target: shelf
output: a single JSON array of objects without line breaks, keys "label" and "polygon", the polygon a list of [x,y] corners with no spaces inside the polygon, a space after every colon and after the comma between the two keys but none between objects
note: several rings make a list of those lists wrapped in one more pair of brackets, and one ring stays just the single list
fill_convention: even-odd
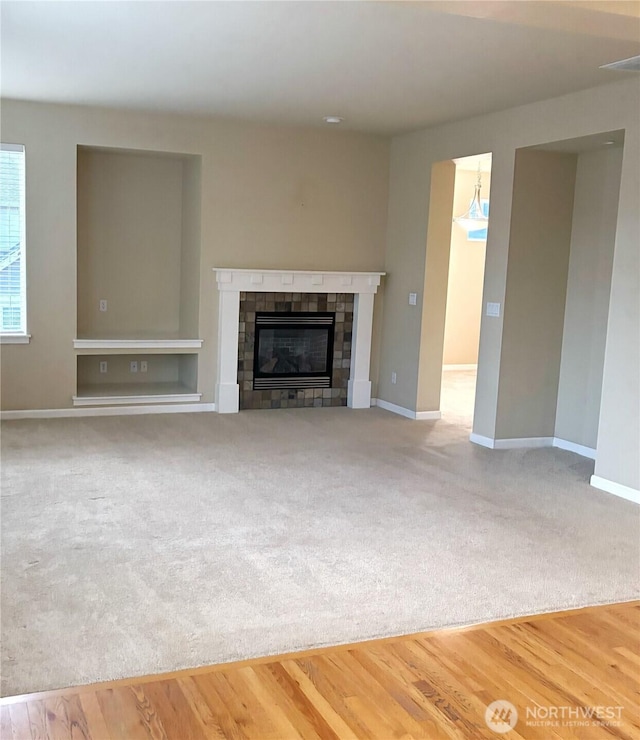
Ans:
[{"label": "shelf", "polygon": [[77,395],[73,396],[73,406],[115,405],[155,404],[181,402],[199,402],[202,394],[195,392],[181,383],[169,382],[159,382],[155,383],[130,383],[90,384],[79,386]]},{"label": "shelf", "polygon": [[74,349],[81,350],[95,349],[100,350],[140,350],[145,351],[155,349],[176,349],[183,350],[198,349],[202,347],[203,339],[197,339],[87,339],[74,339]]}]

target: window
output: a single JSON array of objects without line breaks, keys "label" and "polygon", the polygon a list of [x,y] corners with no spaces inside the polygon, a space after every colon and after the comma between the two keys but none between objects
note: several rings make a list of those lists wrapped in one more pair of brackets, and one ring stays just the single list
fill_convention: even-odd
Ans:
[{"label": "window", "polygon": [[26,292],[24,248],[25,244],[25,156],[24,145],[4,144],[0,145],[0,335],[26,334]]}]

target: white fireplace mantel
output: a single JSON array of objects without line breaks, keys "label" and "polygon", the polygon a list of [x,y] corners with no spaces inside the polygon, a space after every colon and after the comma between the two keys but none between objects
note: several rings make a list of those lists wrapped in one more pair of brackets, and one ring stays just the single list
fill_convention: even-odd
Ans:
[{"label": "white fireplace mantel", "polygon": [[374,272],[348,272],[285,270],[262,270],[214,268],[219,290],[224,291],[329,293],[350,293],[354,294],[367,293],[375,294],[380,283],[380,278],[386,273]]},{"label": "white fireplace mantel", "polygon": [[219,294],[218,339],[218,374],[216,388],[216,410],[220,413],[237,413],[239,409],[239,387],[237,379],[238,329],[241,292],[332,293],[354,293],[354,312],[352,336],[350,375],[348,383],[347,405],[352,408],[369,408],[371,400],[371,383],[369,379],[374,297],[384,272],[351,272],[214,268]]}]

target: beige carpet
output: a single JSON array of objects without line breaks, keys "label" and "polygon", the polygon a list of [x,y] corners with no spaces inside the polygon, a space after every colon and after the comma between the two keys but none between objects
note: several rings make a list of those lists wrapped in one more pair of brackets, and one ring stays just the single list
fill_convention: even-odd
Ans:
[{"label": "beige carpet", "polygon": [[589,487],[592,462],[562,450],[492,451],[469,444],[467,430],[454,413],[440,422],[413,422],[382,410],[310,409],[244,412],[229,416],[210,414],[35,420],[2,424],[2,691],[7,695],[394,634],[638,597],[638,507]]}]

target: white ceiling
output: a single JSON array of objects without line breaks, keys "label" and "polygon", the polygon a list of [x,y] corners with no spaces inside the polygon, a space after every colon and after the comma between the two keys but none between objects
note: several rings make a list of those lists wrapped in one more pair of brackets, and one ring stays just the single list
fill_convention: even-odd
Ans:
[{"label": "white ceiling", "polygon": [[640,22],[636,3],[476,2],[305,2],[1,2],[1,30],[2,96],[8,98],[183,112],[298,125],[321,125],[325,114],[344,116],[343,128],[388,134],[405,131],[522,104],[621,79],[633,73],[599,70],[599,65],[640,54]]}]

